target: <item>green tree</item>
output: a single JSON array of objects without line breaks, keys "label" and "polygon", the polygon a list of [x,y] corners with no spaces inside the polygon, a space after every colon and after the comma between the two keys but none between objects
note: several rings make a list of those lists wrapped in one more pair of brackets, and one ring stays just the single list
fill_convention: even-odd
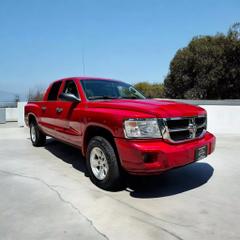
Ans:
[{"label": "green tree", "polygon": [[149,98],[163,98],[164,96],[164,88],[163,84],[159,83],[153,83],[153,84],[146,82],[140,82],[134,85],[134,87],[138,90],[144,94],[144,96],[148,97]]},{"label": "green tree", "polygon": [[233,99],[240,98],[240,46],[239,31],[240,23],[233,25],[229,30],[227,35],[221,34],[217,34],[214,36],[201,36],[193,38],[186,48],[178,50],[170,64],[170,71],[164,82],[166,97],[175,98],[206,99]]}]

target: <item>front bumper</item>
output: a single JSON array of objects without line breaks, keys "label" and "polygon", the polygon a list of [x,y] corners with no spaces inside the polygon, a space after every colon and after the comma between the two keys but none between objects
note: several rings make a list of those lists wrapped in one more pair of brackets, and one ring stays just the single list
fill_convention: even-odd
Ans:
[{"label": "front bumper", "polygon": [[200,139],[196,139],[185,143],[173,144],[165,141],[161,139],[149,140],[131,140],[119,138],[116,138],[115,141],[120,159],[122,165],[125,170],[133,174],[146,175],[151,174],[155,174],[174,168],[186,165],[195,161],[195,149],[196,149],[202,146],[207,145],[208,149],[208,155],[214,151],[215,147],[215,142],[216,140],[214,135],[208,132]]}]

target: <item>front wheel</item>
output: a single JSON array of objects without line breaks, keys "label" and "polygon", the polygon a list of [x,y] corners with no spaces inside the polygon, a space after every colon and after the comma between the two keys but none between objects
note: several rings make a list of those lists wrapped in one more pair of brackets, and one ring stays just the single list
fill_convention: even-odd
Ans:
[{"label": "front wheel", "polygon": [[45,144],[46,140],[46,135],[43,133],[41,131],[38,126],[36,122],[32,122],[30,125],[30,135],[31,141],[34,147],[35,146],[43,146]]},{"label": "front wheel", "polygon": [[113,190],[118,189],[121,185],[121,172],[120,167],[118,163],[117,156],[115,152],[113,147],[108,140],[100,136],[96,136],[91,139],[88,146],[87,150],[86,163],[90,178],[93,183],[99,187],[106,190]]}]

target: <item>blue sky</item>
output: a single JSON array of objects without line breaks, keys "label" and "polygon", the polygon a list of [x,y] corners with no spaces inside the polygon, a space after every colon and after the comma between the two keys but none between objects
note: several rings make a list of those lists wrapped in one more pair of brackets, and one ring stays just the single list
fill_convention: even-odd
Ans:
[{"label": "blue sky", "polygon": [[231,24],[240,21],[240,1],[234,0],[224,1],[220,0],[182,1],[158,0],[51,0],[0,0],[0,90],[16,93],[26,93],[30,88],[47,86],[51,81],[64,77],[83,75],[82,58],[83,52],[85,57],[85,75],[90,76],[108,77],[123,80],[130,83],[135,83],[141,81],[162,82],[167,74],[170,62],[177,50],[187,45],[192,38],[197,35],[210,35],[219,32],[226,32]]}]

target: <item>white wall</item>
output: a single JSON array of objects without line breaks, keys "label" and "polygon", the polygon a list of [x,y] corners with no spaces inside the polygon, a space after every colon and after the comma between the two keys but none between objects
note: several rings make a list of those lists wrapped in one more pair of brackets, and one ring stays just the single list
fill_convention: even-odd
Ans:
[{"label": "white wall", "polygon": [[6,123],[6,113],[5,108],[0,108],[0,124],[2,124]]},{"label": "white wall", "polygon": [[[240,105],[231,106],[229,105],[199,105],[202,107],[207,110],[208,116],[208,130],[213,133],[221,133],[240,134]],[[26,102],[19,102],[18,104],[18,108],[7,108],[6,111],[6,119],[7,121],[11,121],[15,119],[17,120],[18,118],[18,126],[22,127],[25,126],[24,117],[24,106],[28,103]]]},{"label": "white wall", "polygon": [[234,106],[214,105],[199,105],[202,107],[207,111],[208,117],[208,129],[210,132],[217,133],[223,133],[240,134],[240,106]]},{"label": "white wall", "polygon": [[18,114],[18,125],[19,127],[23,127],[25,126],[24,115],[24,106],[28,103],[26,102],[18,102],[17,106]]},{"label": "white wall", "polygon": [[6,121],[17,121],[18,119],[18,112],[17,108],[7,108],[5,109],[6,113],[5,111],[6,117]]},{"label": "white wall", "polygon": [[14,121],[18,122],[18,126],[22,127],[25,126],[24,117],[24,106],[28,103],[26,102],[18,102],[17,105],[17,109],[16,107],[10,108],[0,108],[1,113],[0,117],[1,122],[5,123],[6,122],[10,122]]}]

